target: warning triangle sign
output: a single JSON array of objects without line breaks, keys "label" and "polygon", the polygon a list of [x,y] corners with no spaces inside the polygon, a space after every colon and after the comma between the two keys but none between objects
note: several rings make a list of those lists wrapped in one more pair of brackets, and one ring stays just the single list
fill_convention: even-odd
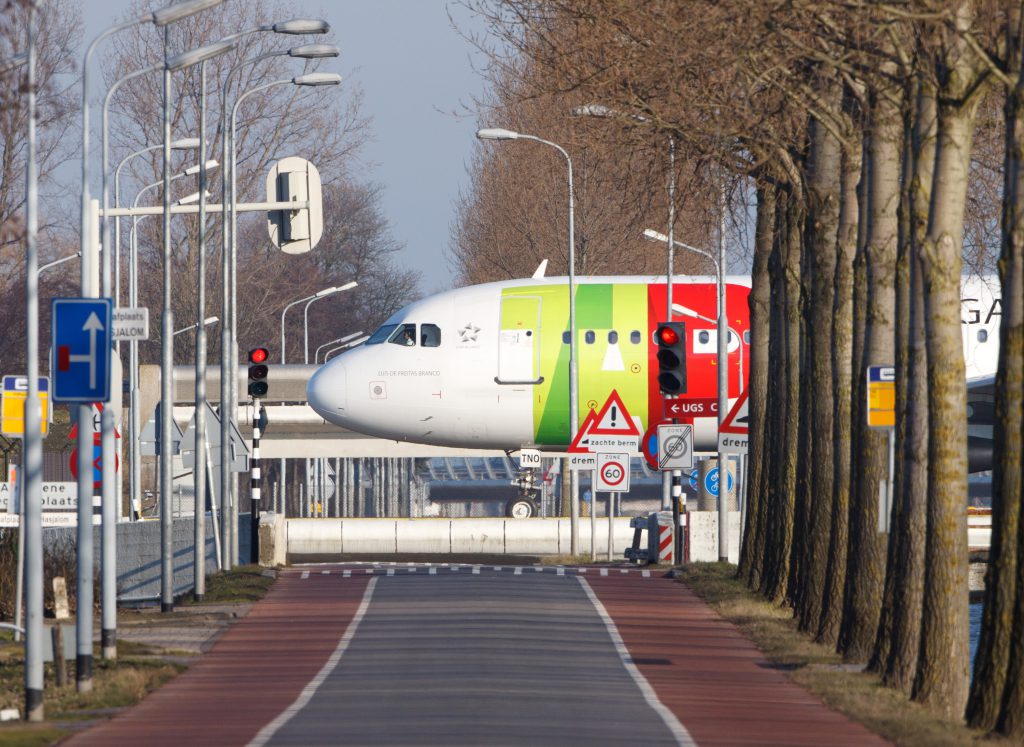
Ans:
[{"label": "warning triangle sign", "polygon": [[719,433],[726,433],[740,435],[746,435],[749,433],[748,416],[748,390],[742,392],[733,406],[729,411],[725,419],[719,427]]},{"label": "warning triangle sign", "polygon": [[593,410],[589,410],[587,416],[568,449],[568,453],[589,453],[586,443],[590,435],[591,429],[596,421],[596,412]]},{"label": "warning triangle sign", "polygon": [[639,438],[642,434],[626,408],[617,390],[613,390],[602,408],[596,416],[595,423],[590,432],[597,435],[635,436]]}]

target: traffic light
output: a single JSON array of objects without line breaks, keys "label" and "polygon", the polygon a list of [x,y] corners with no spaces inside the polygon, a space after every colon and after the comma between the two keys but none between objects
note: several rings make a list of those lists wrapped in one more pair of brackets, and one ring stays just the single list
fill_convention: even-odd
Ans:
[{"label": "traffic light", "polygon": [[686,392],[686,363],[685,346],[686,336],[685,323],[679,322],[664,322],[657,325],[655,337],[658,346],[657,355],[659,370],[658,379],[660,392],[664,395],[675,396]]},{"label": "traffic light", "polygon": [[259,347],[249,351],[248,356],[249,361],[248,376],[248,392],[251,397],[256,398],[264,397],[269,389],[267,381],[268,369],[266,362],[269,357],[269,351],[265,348]]}]

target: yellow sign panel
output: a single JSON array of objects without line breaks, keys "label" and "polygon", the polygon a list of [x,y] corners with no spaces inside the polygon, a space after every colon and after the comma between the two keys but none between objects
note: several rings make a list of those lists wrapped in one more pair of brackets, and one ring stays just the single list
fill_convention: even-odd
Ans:
[{"label": "yellow sign panel", "polygon": [[895,426],[895,405],[896,401],[895,370],[893,366],[869,366],[867,372],[867,426],[891,428]]},{"label": "yellow sign panel", "polygon": [[[25,404],[27,397],[27,381],[25,377],[9,376],[4,376],[2,395],[0,399],[0,433],[5,436],[16,437],[23,437],[25,433]],[[41,434],[44,438],[48,434],[49,408],[49,380],[42,376],[39,380],[39,394],[41,409]]]}]

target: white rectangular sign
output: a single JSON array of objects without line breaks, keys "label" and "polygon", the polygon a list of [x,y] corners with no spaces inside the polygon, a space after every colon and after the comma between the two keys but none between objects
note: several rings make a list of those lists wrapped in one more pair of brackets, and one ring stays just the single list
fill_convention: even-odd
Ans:
[{"label": "white rectangular sign", "polygon": [[588,437],[586,446],[592,453],[627,453],[631,454],[639,452],[639,436],[596,435],[590,434]]},{"label": "white rectangular sign", "polygon": [[748,436],[731,433],[719,433],[718,438],[718,451],[722,453],[741,454],[746,454],[748,450]]},{"label": "white rectangular sign", "polygon": [[693,440],[692,425],[686,424],[662,424],[657,427],[659,470],[690,470],[693,466]]},{"label": "white rectangular sign", "polygon": [[[47,511],[74,511],[77,507],[77,482],[43,482],[41,486],[42,496],[42,510]],[[0,512],[8,513],[16,513],[18,509],[16,482],[0,482]]]},{"label": "white rectangular sign", "polygon": [[595,491],[612,492],[628,492],[630,477],[630,455],[621,453],[598,453],[597,460],[596,481],[594,487]]},{"label": "white rectangular sign", "polygon": [[519,462],[520,468],[539,468],[541,465],[541,455],[540,451],[533,449],[527,449],[525,448],[520,450],[519,457]]},{"label": "white rectangular sign", "polygon": [[569,469],[574,471],[587,470],[594,470],[597,466],[597,458],[596,454],[588,453],[568,453],[567,457],[569,461]]},{"label": "white rectangular sign", "polygon": [[112,336],[115,341],[134,341],[149,340],[148,332],[149,328],[148,307],[138,307],[136,308],[115,308],[112,312]]}]

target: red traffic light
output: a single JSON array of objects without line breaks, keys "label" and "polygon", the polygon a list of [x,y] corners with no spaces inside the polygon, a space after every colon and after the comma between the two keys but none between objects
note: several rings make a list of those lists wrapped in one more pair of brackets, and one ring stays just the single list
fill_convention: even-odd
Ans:
[{"label": "red traffic light", "polygon": [[676,345],[679,341],[679,336],[675,329],[669,326],[663,326],[658,330],[659,340],[662,345]]},{"label": "red traffic light", "polygon": [[249,351],[248,355],[250,363],[257,364],[265,363],[269,357],[269,352],[266,348],[260,347]]}]

